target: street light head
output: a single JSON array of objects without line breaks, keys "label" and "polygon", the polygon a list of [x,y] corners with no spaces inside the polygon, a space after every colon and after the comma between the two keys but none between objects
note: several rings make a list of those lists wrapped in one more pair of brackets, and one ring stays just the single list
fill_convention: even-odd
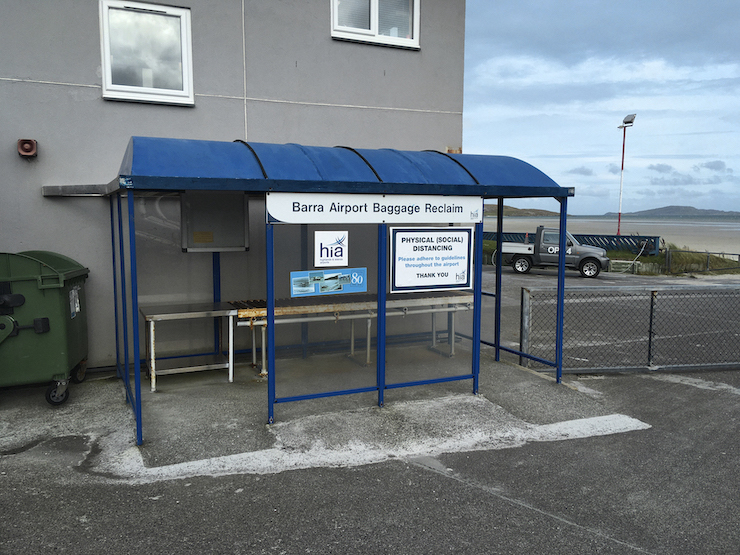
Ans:
[{"label": "street light head", "polygon": [[634,119],[635,121],[636,114],[630,114],[625,117],[623,121],[623,125],[626,126],[630,126],[634,124]]}]

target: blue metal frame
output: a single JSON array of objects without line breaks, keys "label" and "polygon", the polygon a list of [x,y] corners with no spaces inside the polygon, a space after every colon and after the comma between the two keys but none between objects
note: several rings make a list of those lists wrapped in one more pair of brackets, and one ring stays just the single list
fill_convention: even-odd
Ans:
[{"label": "blue metal frame", "polygon": [[[220,252],[212,252],[212,272],[213,276],[212,280],[213,294],[213,302],[217,303],[221,302],[221,275]],[[219,355],[221,342],[221,318],[214,318],[214,353]]]},{"label": "blue metal frame", "polygon": [[502,250],[501,246],[503,242],[503,216],[504,200],[502,196],[497,199],[497,238],[496,261],[495,300],[495,312],[494,316],[495,320],[494,325],[495,335],[494,339],[495,347],[495,360],[500,362],[501,340],[501,318],[502,268]]},{"label": "blue metal frame", "polygon": [[132,191],[127,195],[128,205],[129,241],[130,259],[132,322],[133,340],[134,374],[136,397],[135,416],[137,431],[136,441],[138,446],[143,443],[142,417],[141,396],[141,369],[139,324],[138,283],[135,226],[135,217],[134,196]]},{"label": "blue metal frame", "polygon": [[477,394],[479,390],[480,358],[481,325],[482,309],[482,277],[483,255],[483,222],[476,224],[475,229],[474,271],[474,304],[473,327],[473,344],[477,347],[473,349],[472,364],[473,378],[474,382],[473,389],[473,393]]},{"label": "blue metal frame", "polygon": [[[135,232],[135,212],[133,202],[133,192],[127,194],[127,218],[124,220],[121,192],[115,194],[116,209],[114,214],[113,195],[110,199],[112,255],[115,302],[114,308],[116,343],[116,367],[117,373],[124,383],[127,403],[131,405],[135,416],[137,445],[143,444],[143,433],[141,403],[141,392],[138,320],[138,293]],[[124,238],[126,234],[124,227],[128,233],[128,261],[130,278],[131,324],[129,324],[129,311],[126,263],[126,244]],[[134,375],[134,386],[132,390],[130,379],[131,357],[133,357]],[[120,297],[116,275],[120,270]],[[130,332],[133,337],[133,352],[129,340]],[[120,318],[118,309],[119,299],[121,307]],[[122,346],[118,339],[122,335]],[[121,362],[121,351],[124,355]],[[128,226],[123,226],[125,220]],[[118,256],[115,255],[118,247]]]},{"label": "blue metal frame", "polygon": [[267,312],[266,316],[267,332],[267,347],[268,351],[267,355],[268,371],[268,424],[274,423],[274,406],[277,401],[276,397],[275,368],[275,332],[274,328],[275,316],[274,260],[274,226],[270,223],[266,223],[266,248]]},{"label": "blue metal frame", "polygon": [[110,195],[109,200],[111,242],[112,264],[113,289],[114,295],[114,310],[115,332],[116,374],[119,378],[123,378],[119,362],[120,360],[120,350],[119,329],[118,324],[119,320],[118,299],[118,286],[117,269],[116,246],[116,235],[114,211],[114,197]]},{"label": "blue metal frame", "polygon": [[[274,224],[267,222],[266,227],[267,280],[267,338],[268,360],[268,424],[274,423],[274,404],[377,391],[378,395],[378,406],[384,406],[384,390],[473,379],[473,393],[477,394],[479,390],[480,360],[480,349],[473,349],[471,374],[388,384],[386,380],[386,349],[387,345],[386,314],[388,261],[388,224],[378,224],[377,317],[376,360],[376,385],[366,387],[285,397],[279,397],[276,390],[275,368],[274,313],[275,309],[274,288]],[[483,222],[475,225],[474,258],[474,296],[473,335],[472,340],[474,345],[479,345],[482,308]],[[449,341],[454,341],[455,337],[450,337]],[[463,337],[467,336],[457,333]]]},{"label": "blue metal frame", "polygon": [[378,226],[378,247],[377,245],[378,259],[377,292],[377,343],[376,350],[378,401],[378,406],[384,406],[384,392],[387,387],[386,382],[385,369],[386,357],[386,306],[387,272],[388,229],[386,224],[382,224]]},{"label": "blue metal frame", "polygon": [[[376,386],[285,397],[278,397],[276,392],[275,298],[274,224],[266,223],[267,330],[268,390],[268,423],[275,423],[274,407],[277,403],[281,403],[376,391],[378,395],[378,406],[384,406],[384,390],[472,379],[474,395],[479,392],[480,363],[480,348],[473,348],[471,374],[386,384],[386,298],[388,263],[388,228],[386,224],[378,224],[378,288]],[[133,334],[134,388],[130,386],[129,326],[126,278],[126,252],[124,240],[124,222],[120,192],[117,196],[119,258],[115,256],[115,226],[113,222],[113,201],[111,200],[111,225],[114,274],[120,262],[124,364],[121,370],[118,345],[116,354],[119,373],[125,382],[127,399],[134,411],[136,423],[136,441],[139,446],[143,443],[143,429],[141,399],[141,369],[138,306],[138,285],[136,252],[134,195],[130,190],[127,196],[127,226],[129,246],[131,321],[131,330]],[[472,341],[473,345],[493,345],[496,349],[496,360],[500,360],[500,350],[524,356],[545,364],[557,367],[557,383],[562,381],[562,352],[564,293],[565,233],[560,234],[560,253],[558,270],[557,331],[557,350],[555,363],[500,346],[501,264],[501,252],[497,251],[496,280],[496,313],[495,330],[496,340],[494,344],[481,340],[483,242],[483,222],[475,225],[474,256],[474,280],[473,335],[456,334]],[[213,255],[214,299],[220,299],[220,257]],[[560,229],[566,229],[567,199],[559,199],[561,203]],[[498,236],[502,233],[502,216],[503,199],[499,199]],[[116,303],[116,334],[118,339],[118,308]],[[117,280],[114,279],[114,294],[118,295]]]},{"label": "blue metal frame", "polygon": [[[566,235],[561,232],[567,229],[567,198],[557,198],[561,205],[559,217],[559,243],[558,276],[556,307],[556,361],[551,361],[512,349],[508,348],[501,345],[501,298],[502,264],[503,259],[501,247],[496,249],[495,271],[496,275],[495,293],[482,292],[482,295],[495,297],[494,332],[494,341],[479,340],[480,344],[495,348],[495,360],[500,361],[501,350],[555,368],[556,372],[556,383],[562,383],[563,353],[564,311],[565,267]],[[508,234],[503,234],[503,198],[497,198],[497,226],[496,237],[497,245],[501,245]],[[474,339],[474,337],[458,334],[468,339]],[[490,237],[490,233],[482,234]]]},{"label": "blue metal frame", "polygon": [[563,354],[564,307],[565,268],[566,250],[567,210],[567,198],[558,199],[560,206],[559,241],[557,299],[556,334],[556,381],[559,385],[562,380]]},{"label": "blue metal frame", "polygon": [[122,319],[124,351],[124,364],[123,368],[119,369],[124,379],[124,383],[126,388],[127,400],[135,408],[136,396],[132,393],[130,385],[129,348],[128,331],[128,312],[126,298],[127,285],[126,280],[125,246],[124,239],[121,195],[117,194],[118,233],[120,258]]},{"label": "blue metal frame", "polygon": [[[574,190],[559,186],[543,173],[522,161],[507,157],[398,151],[390,149],[377,150],[202,141],[132,137],[118,175],[121,188],[117,193],[118,258],[116,254],[116,217],[112,198],[110,208],[113,255],[116,332],[116,366],[125,384],[127,399],[135,412],[137,445],[142,443],[141,370],[134,198],[134,191],[237,190],[254,192],[285,191],[386,194],[467,195],[498,199],[497,241],[502,242],[503,198],[542,197],[556,198],[561,204],[560,229],[565,231],[567,200]],[[378,390],[378,405],[384,406],[384,390],[472,378],[474,394],[479,390],[480,356],[479,345],[491,343],[481,340],[482,294],[482,257],[483,223],[476,224],[474,267],[473,357],[471,374],[393,384],[386,384],[386,307],[388,230],[386,224],[378,225],[378,296],[376,385],[371,387],[281,398],[277,398],[275,374],[275,280],[273,223],[266,223],[266,238],[268,398],[268,422],[274,422],[274,405],[278,403]],[[565,234],[561,233],[558,273],[557,350],[555,363],[544,361],[557,367],[557,381],[561,382],[564,303],[564,268]],[[501,251],[497,251],[495,335],[496,360],[500,360],[500,351],[515,352],[500,345],[501,331]],[[220,257],[213,254],[214,299],[220,300]],[[128,254],[126,250],[121,196],[127,189],[127,212]],[[130,385],[131,353],[133,353],[134,387]],[[219,328],[214,326],[214,341],[218,350]],[[118,308],[119,284],[115,278],[120,270],[120,315]],[[123,346],[119,344],[119,318],[122,326]],[[302,333],[302,346],[307,346],[307,336]],[[127,272],[130,276],[130,291],[126,280]],[[129,332],[133,333],[133,343],[129,344]]]},{"label": "blue metal frame", "polygon": [[[134,196],[133,190],[127,193],[127,214],[124,218],[121,191],[110,197],[111,234],[114,298],[114,308],[116,343],[116,374],[123,380],[126,393],[126,400],[132,407],[135,416],[137,445],[143,444],[143,429],[141,397],[141,366],[139,328],[138,282]],[[212,263],[213,277],[213,292],[214,302],[219,302],[221,297],[221,284],[220,253],[213,253]],[[216,321],[214,325],[214,353],[218,353],[220,344],[220,322]],[[128,233],[128,260],[130,280],[130,320],[127,282],[126,259],[126,246],[124,238]],[[134,384],[132,389],[130,379],[132,360],[134,372]],[[197,355],[181,355],[166,358],[179,358]],[[120,270],[120,298],[117,274]],[[114,214],[114,196],[117,208]],[[132,345],[129,341],[130,334],[133,338]],[[122,334],[122,346],[119,340]],[[119,315],[119,298],[121,310]],[[128,223],[125,230],[124,222]]]}]

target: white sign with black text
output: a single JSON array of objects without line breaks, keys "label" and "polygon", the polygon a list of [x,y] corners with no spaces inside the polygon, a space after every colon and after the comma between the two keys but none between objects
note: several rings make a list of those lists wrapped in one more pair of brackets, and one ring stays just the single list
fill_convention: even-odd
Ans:
[{"label": "white sign with black text", "polygon": [[267,223],[278,223],[308,224],[313,223],[346,224],[381,223],[412,224],[433,224],[437,223],[470,224],[481,222],[483,217],[483,197],[427,195],[416,195],[321,193],[272,193],[268,192],[266,196]]},{"label": "white sign with black text", "polygon": [[391,252],[391,292],[400,292],[432,290],[472,289],[472,252],[474,229],[468,227],[390,228]]}]

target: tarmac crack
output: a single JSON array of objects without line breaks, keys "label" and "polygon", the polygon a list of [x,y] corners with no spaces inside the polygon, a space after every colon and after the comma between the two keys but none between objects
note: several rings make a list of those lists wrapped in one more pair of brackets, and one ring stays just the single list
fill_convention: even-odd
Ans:
[{"label": "tarmac crack", "polygon": [[8,456],[17,455],[27,451],[43,443],[47,439],[38,439],[21,446],[8,449],[0,452],[0,456]]},{"label": "tarmac crack", "polygon": [[538,508],[530,503],[504,494],[500,488],[490,486],[463,476],[442,464],[438,459],[431,457],[410,457],[405,459],[409,464],[444,477],[464,485],[469,488],[479,491],[521,508],[527,511],[531,511],[588,534],[593,535],[631,550],[635,552],[655,555],[654,553],[643,548],[611,536],[597,529],[585,526],[557,514]]}]

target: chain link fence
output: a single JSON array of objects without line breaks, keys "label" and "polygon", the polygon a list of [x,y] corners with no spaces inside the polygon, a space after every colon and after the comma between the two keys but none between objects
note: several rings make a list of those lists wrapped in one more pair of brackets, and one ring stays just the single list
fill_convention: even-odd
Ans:
[{"label": "chain link fence", "polygon": [[[740,288],[736,287],[583,287],[566,289],[564,309],[563,372],[575,373],[638,370],[714,368],[740,367]],[[556,358],[556,288],[522,289],[520,349],[523,353],[553,362]],[[553,370],[547,366],[522,356],[519,363],[533,368]]]},{"label": "chain link fence", "polygon": [[736,271],[740,270],[740,254],[729,253],[701,252],[681,250],[667,250],[665,260],[665,273],[670,274],[709,272]]}]

